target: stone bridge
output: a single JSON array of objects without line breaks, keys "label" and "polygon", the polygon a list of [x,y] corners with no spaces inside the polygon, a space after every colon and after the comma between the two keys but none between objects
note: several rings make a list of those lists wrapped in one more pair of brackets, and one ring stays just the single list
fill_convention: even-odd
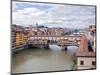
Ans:
[{"label": "stone bridge", "polygon": [[66,36],[37,36],[29,37],[28,42],[29,45],[39,45],[37,46],[41,45],[54,44],[56,44],[62,47],[71,46],[79,46],[80,44],[80,42],[82,35],[70,35]]}]

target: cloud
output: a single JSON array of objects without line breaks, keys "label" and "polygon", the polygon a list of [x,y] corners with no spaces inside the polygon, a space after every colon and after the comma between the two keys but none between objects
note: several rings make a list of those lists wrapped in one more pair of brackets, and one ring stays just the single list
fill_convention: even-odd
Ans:
[{"label": "cloud", "polygon": [[86,6],[70,5],[65,5],[51,4],[37,3],[21,2],[13,2],[12,15],[12,22],[15,24],[24,25],[28,25],[32,24],[33,25],[38,22],[40,24],[41,24],[51,27],[59,27],[57,26],[61,27],[82,28],[82,27],[84,28],[92,24],[92,25],[95,24],[95,7],[93,6]]}]

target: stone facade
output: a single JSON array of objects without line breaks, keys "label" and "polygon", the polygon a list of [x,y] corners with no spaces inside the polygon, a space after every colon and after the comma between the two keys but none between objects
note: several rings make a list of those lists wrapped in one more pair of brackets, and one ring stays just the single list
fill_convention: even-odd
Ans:
[{"label": "stone facade", "polygon": [[95,69],[96,67],[96,61],[95,57],[77,57],[77,69]]}]

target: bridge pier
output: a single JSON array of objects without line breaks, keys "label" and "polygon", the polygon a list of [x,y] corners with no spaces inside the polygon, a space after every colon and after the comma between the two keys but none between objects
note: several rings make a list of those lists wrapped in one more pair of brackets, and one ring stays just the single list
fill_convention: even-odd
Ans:
[{"label": "bridge pier", "polygon": [[68,49],[67,45],[65,48],[65,51],[69,50]]},{"label": "bridge pier", "polygon": [[68,50],[67,46],[62,46],[62,50],[68,51],[66,50]]},{"label": "bridge pier", "polygon": [[46,45],[42,45],[44,49],[49,49],[49,44],[44,44]]},{"label": "bridge pier", "polygon": [[40,48],[44,48],[44,45],[40,45]]},{"label": "bridge pier", "polygon": [[33,45],[32,44],[28,44],[28,48],[33,48]]}]

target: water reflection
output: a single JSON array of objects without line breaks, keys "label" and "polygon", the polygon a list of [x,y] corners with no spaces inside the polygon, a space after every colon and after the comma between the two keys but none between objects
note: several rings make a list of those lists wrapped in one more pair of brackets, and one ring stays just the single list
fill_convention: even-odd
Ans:
[{"label": "water reflection", "polygon": [[77,46],[68,46],[68,53],[72,54],[75,53],[78,48]]},{"label": "water reflection", "polygon": [[33,72],[37,72],[52,71],[67,70],[71,70],[72,63],[73,65],[71,50],[72,52],[72,54],[75,50],[68,48],[68,51],[62,51],[60,47],[52,45],[50,47],[51,49],[50,50],[40,49],[29,49],[21,51],[14,55],[13,54],[12,63],[12,72],[15,73],[20,73]]},{"label": "water reflection", "polygon": [[[68,48],[67,52],[71,54],[75,53],[78,48],[77,46],[69,46],[66,48]],[[54,44],[50,45],[49,46],[52,51],[61,51],[63,49],[59,46]]]},{"label": "water reflection", "polygon": [[62,48],[59,46],[54,44],[52,44],[50,45],[49,46],[52,51],[61,51]]}]

